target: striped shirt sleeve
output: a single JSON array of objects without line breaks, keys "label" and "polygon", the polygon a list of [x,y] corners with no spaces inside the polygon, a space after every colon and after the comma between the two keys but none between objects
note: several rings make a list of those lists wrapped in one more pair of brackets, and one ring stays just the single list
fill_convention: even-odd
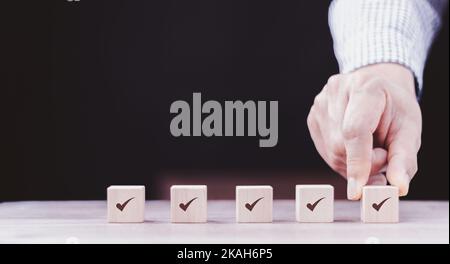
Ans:
[{"label": "striped shirt sleeve", "polygon": [[420,93],[423,82],[423,71],[428,52],[434,37],[440,26],[442,12],[448,2],[444,0],[334,0],[331,4],[329,10],[329,24],[334,43],[334,49],[341,73],[347,73],[364,66],[377,63],[398,63],[408,68],[414,73]]}]

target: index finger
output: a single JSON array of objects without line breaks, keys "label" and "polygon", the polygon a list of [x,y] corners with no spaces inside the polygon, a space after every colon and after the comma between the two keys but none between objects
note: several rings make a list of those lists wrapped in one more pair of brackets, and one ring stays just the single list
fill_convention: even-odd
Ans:
[{"label": "index finger", "polygon": [[383,90],[373,84],[369,84],[364,87],[354,89],[349,96],[349,101],[345,113],[343,123],[343,134],[347,160],[347,181],[348,179],[347,193],[348,199],[355,200],[361,198],[362,187],[367,184],[371,170],[372,163],[373,141],[373,134],[378,126],[386,105],[386,98]]}]

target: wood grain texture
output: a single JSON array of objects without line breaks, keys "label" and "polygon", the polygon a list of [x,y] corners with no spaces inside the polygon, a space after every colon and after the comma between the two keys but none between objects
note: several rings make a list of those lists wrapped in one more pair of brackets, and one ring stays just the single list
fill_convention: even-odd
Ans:
[{"label": "wood grain texture", "polygon": [[113,223],[140,223],[144,222],[145,196],[145,186],[111,186],[107,188],[107,218],[108,222]]},{"label": "wood grain texture", "polygon": [[363,188],[361,204],[361,220],[366,223],[395,223],[399,222],[399,191],[397,187],[391,186],[365,186]]},{"label": "wood grain texture", "polygon": [[236,221],[240,223],[268,223],[272,222],[273,206],[273,188],[270,186],[236,186]]},{"label": "wood grain texture", "polygon": [[171,222],[176,223],[200,223],[207,222],[207,185],[175,185],[171,187],[171,210],[170,208],[171,216]]},{"label": "wood grain texture", "polygon": [[333,222],[334,218],[334,190],[333,186],[329,185],[296,185],[296,220],[299,222]]},{"label": "wood grain texture", "polygon": [[247,224],[235,222],[235,200],[208,201],[208,223],[192,224],[170,224],[170,201],[166,201],[146,201],[145,222],[141,224],[110,224],[106,222],[106,201],[23,202],[10,202],[0,203],[0,243],[167,243],[368,243],[449,243],[449,203],[434,201],[400,201],[401,222],[396,224],[365,224],[360,221],[360,201],[335,201],[335,221],[331,223],[298,223],[295,219],[295,200],[275,200],[273,210],[273,223]]}]

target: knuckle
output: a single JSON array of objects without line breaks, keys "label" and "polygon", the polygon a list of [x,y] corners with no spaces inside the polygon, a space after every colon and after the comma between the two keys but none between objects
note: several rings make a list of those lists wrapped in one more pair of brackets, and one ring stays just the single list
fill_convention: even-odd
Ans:
[{"label": "knuckle", "polygon": [[411,169],[410,173],[411,177],[415,175],[418,171],[418,166],[416,163]]},{"label": "knuckle", "polygon": [[328,97],[330,101],[335,100],[337,95],[338,95],[341,90],[340,88],[341,88],[339,84],[337,83],[333,84],[327,84],[327,97]]},{"label": "knuckle", "polygon": [[327,81],[327,85],[332,86],[337,86],[337,85],[339,81],[339,79],[340,79],[338,74],[336,74],[331,76],[330,76]]},{"label": "knuckle", "polygon": [[365,93],[370,94],[381,95],[383,92],[386,86],[386,81],[380,78],[375,78],[371,80],[361,84],[362,85],[357,85],[353,87],[353,92],[356,93]]},{"label": "knuckle", "polygon": [[414,142],[414,149],[416,152],[417,154],[420,150],[421,145],[422,147],[422,137],[419,135]]},{"label": "knuckle", "polygon": [[419,150],[420,150],[422,141],[421,137],[418,137],[417,141],[416,139],[416,146],[415,144],[416,148],[417,153]]},{"label": "knuckle", "polygon": [[388,81],[383,78],[384,77],[374,76],[373,74],[365,73],[359,73],[356,75],[352,76],[352,89],[351,89],[353,93],[365,92],[368,93],[379,93],[383,91],[389,84]]},{"label": "knuckle", "polygon": [[376,77],[374,78],[371,79],[371,80],[367,82],[366,91],[372,93],[382,93],[389,84],[388,83],[384,78]]},{"label": "knuckle", "polygon": [[347,140],[353,139],[357,134],[355,133],[355,129],[354,127],[349,125],[345,125],[342,130],[342,134],[344,139]]},{"label": "knuckle", "polygon": [[315,96],[314,101],[314,105],[318,107],[324,102],[324,98],[323,93],[319,93],[319,94]]},{"label": "knuckle", "polygon": [[343,127],[342,132],[343,138],[346,140],[351,140],[360,137],[361,135],[370,134],[370,129],[366,129],[363,127],[353,122],[349,123],[347,122]]},{"label": "knuckle", "polygon": [[360,73],[355,74],[357,73],[351,75],[351,82],[354,87],[359,87],[361,86],[368,81],[371,77],[372,76],[368,74],[363,72],[358,72]]},{"label": "knuckle", "polygon": [[349,167],[358,168],[367,163],[368,162],[361,157],[356,157],[358,156],[351,157],[347,156],[346,164],[348,168]]}]

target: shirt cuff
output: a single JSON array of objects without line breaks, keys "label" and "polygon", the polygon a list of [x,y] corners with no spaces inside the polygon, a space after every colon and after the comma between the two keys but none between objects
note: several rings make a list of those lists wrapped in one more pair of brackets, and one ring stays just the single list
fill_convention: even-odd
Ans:
[{"label": "shirt cuff", "polygon": [[410,69],[413,73],[417,81],[419,93],[421,92],[423,84],[423,73],[428,51],[440,24],[440,15],[426,0],[334,0],[330,6],[329,13],[329,24],[334,43],[334,49],[341,73],[347,73],[364,66],[377,63],[398,63]]}]

